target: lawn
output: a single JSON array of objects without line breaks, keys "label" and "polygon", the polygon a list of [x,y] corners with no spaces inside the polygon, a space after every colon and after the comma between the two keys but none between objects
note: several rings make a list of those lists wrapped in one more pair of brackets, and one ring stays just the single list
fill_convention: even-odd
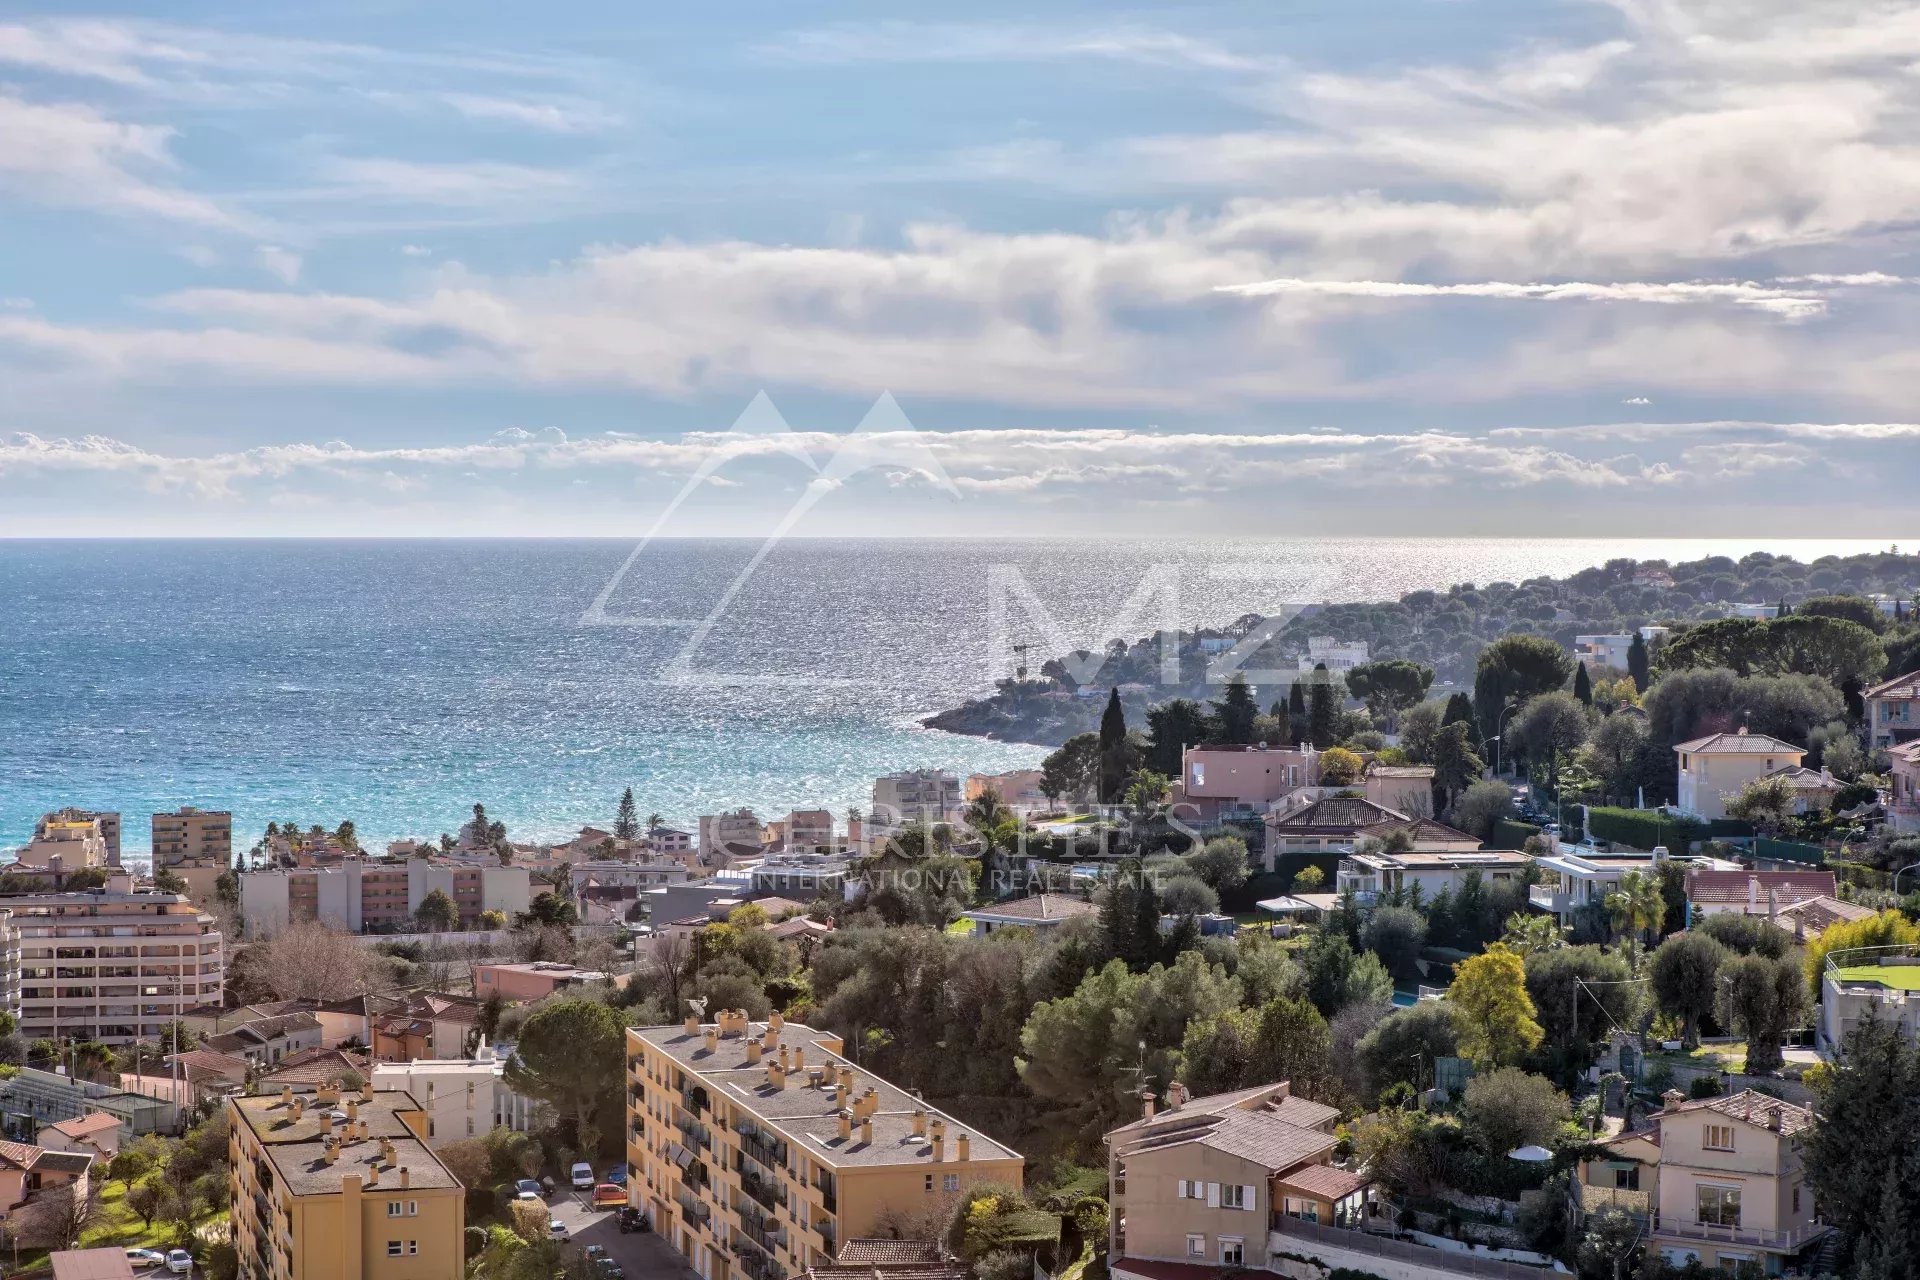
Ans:
[{"label": "lawn", "polygon": [[1839,968],[1835,973],[1841,983],[1863,983],[1876,982],[1892,989],[1910,992],[1920,991],[1920,965],[1859,965]]},{"label": "lawn", "polygon": [[948,935],[957,936],[969,936],[973,931],[975,926],[973,921],[962,918],[954,921],[946,927],[945,931]]},{"label": "lawn", "polygon": [[172,1232],[168,1225],[157,1218],[151,1227],[144,1226],[138,1214],[125,1204],[126,1187],[122,1182],[102,1180],[96,1221],[82,1232],[80,1248],[108,1247],[165,1249],[172,1246]]}]

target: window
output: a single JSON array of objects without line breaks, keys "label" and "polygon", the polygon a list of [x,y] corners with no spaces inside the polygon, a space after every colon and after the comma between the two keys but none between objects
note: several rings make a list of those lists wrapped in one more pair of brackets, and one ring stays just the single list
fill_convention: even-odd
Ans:
[{"label": "window", "polygon": [[1704,1148],[1709,1150],[1730,1152],[1734,1150],[1734,1130],[1732,1125],[1718,1125],[1708,1124],[1704,1130]]},{"label": "window", "polygon": [[1240,1266],[1244,1264],[1244,1241],[1239,1238],[1221,1238],[1220,1245],[1220,1261],[1223,1265],[1232,1266]]},{"label": "window", "polygon": [[398,1201],[389,1201],[386,1207],[388,1217],[397,1217],[402,1216],[403,1208],[403,1204]]},{"label": "window", "polygon": [[466,1133],[468,1137],[473,1137],[475,1133],[475,1125],[473,1117],[469,1115],[466,1120]]},{"label": "window", "polygon": [[1624,1190],[1639,1190],[1639,1165],[1635,1165],[1621,1167],[1617,1165],[1614,1169],[1614,1188]]},{"label": "window", "polygon": [[931,1173],[924,1176],[924,1191],[929,1193],[934,1190],[934,1177]]},{"label": "window", "polygon": [[405,1243],[405,1251],[406,1255],[411,1256],[417,1255],[418,1251],[418,1242],[415,1240],[407,1240]]},{"label": "window", "polygon": [[960,1175],[950,1173],[943,1175],[943,1191],[950,1192],[957,1192],[960,1188]]},{"label": "window", "polygon": [[408,1201],[406,1207],[406,1216],[418,1216],[418,1205],[417,1201]]},{"label": "window", "polygon": [[398,1240],[390,1240],[386,1242],[386,1248],[387,1256],[392,1257],[397,1257],[402,1256],[402,1242]]},{"label": "window", "polygon": [[1186,1237],[1187,1243],[1187,1252],[1189,1256],[1205,1258],[1206,1252],[1206,1236],[1198,1234],[1190,1234]]},{"label": "window", "polygon": [[1698,1221],[1704,1224],[1726,1227],[1740,1227],[1740,1187],[1720,1186],[1703,1184],[1696,1187]]},{"label": "window", "polygon": [[1223,1184],[1220,1193],[1220,1205],[1224,1208],[1245,1210],[1248,1206],[1248,1192],[1251,1188],[1241,1184]]},{"label": "window", "polygon": [[1801,1188],[1800,1184],[1796,1183],[1791,1187],[1791,1211],[1797,1215],[1801,1210]]}]

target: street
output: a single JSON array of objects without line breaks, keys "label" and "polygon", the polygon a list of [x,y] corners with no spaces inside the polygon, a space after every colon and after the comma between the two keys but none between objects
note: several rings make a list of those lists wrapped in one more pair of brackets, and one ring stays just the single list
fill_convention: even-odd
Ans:
[{"label": "street", "polygon": [[615,1210],[594,1210],[582,1204],[583,1196],[572,1192],[556,1193],[549,1203],[551,1216],[566,1225],[571,1243],[578,1245],[600,1245],[624,1269],[628,1280],[698,1280],[697,1274],[654,1232],[621,1234],[618,1229]]}]

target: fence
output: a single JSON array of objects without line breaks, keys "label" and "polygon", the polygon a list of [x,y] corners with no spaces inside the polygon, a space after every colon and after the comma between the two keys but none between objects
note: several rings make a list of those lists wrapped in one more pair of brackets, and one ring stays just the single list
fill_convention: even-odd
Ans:
[{"label": "fence", "polygon": [[1449,1274],[1488,1277],[1492,1280],[1540,1280],[1543,1276],[1555,1274],[1556,1268],[1520,1264],[1463,1252],[1445,1250],[1380,1236],[1358,1230],[1320,1225],[1282,1216],[1274,1224],[1278,1234],[1308,1243],[1399,1261],[1442,1275]]},{"label": "fence", "polygon": [[1757,859],[1789,862],[1818,867],[1826,864],[1826,850],[1821,846],[1770,838],[1762,836],[1755,840],[1755,855]]}]

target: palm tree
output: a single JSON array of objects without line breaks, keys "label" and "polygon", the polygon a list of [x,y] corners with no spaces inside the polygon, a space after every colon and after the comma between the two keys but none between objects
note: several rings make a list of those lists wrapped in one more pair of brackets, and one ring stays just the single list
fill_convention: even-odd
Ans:
[{"label": "palm tree", "polygon": [[1565,943],[1566,931],[1552,916],[1543,914],[1515,913],[1507,919],[1501,941],[1518,954],[1525,956],[1556,949]]},{"label": "palm tree", "polygon": [[1623,875],[1615,891],[1607,896],[1604,903],[1608,916],[1616,930],[1628,930],[1636,932],[1643,942],[1648,942],[1664,923],[1666,905],[1657,876],[1642,871],[1630,870]]}]

